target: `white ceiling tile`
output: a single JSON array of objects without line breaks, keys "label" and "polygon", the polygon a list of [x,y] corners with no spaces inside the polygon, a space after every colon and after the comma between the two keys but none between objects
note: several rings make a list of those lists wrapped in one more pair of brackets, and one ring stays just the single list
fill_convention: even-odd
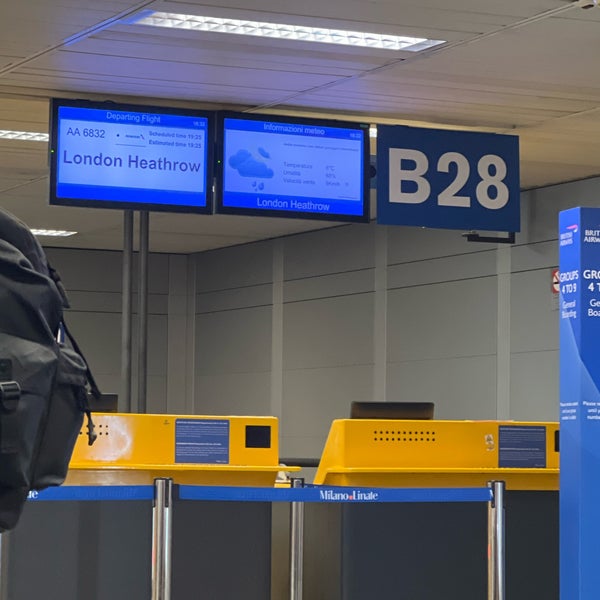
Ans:
[{"label": "white ceiling tile", "polygon": [[[301,4],[287,0],[220,0],[209,7],[200,1],[132,2],[128,0],[21,0],[0,5],[0,129],[48,131],[48,97],[60,96],[126,100],[132,103],[261,109],[265,112],[318,115],[364,121],[478,129],[517,134],[520,138],[522,187],[531,188],[600,175],[600,80],[597,55],[600,9],[582,10],[568,0],[457,0],[449,4],[446,0],[306,0]],[[144,4],[154,9],[220,16],[243,16],[281,22],[311,24],[355,30],[421,35],[449,41],[446,46],[420,54],[333,47],[324,44],[288,43],[256,38],[161,30],[117,21],[97,31],[93,27]],[[48,206],[48,175],[47,144],[0,142],[0,204],[15,212],[33,226],[75,229],[80,232],[75,238],[53,241],[53,245],[119,249],[122,243],[122,212],[111,210],[93,210]],[[187,216],[158,213],[151,215],[151,249],[163,252],[191,252],[331,226],[319,221],[223,216]],[[66,45],[64,39],[81,33],[80,41]]]}]

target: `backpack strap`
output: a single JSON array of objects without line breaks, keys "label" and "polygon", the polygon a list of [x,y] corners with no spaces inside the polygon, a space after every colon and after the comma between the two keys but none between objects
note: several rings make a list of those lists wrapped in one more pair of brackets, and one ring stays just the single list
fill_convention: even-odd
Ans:
[{"label": "backpack strap", "polygon": [[[63,330],[73,348],[82,358],[86,366],[86,376],[92,397],[98,401],[101,397],[101,393],[89,368],[87,361],[75,339],[70,332],[66,324],[63,320],[61,324]],[[92,419],[90,407],[86,397],[85,397],[82,408],[87,418],[87,427],[88,445],[92,445],[96,441],[97,435],[94,423]]]},{"label": "backpack strap", "polygon": [[91,372],[89,368],[88,363],[78,344],[75,339],[72,335],[64,320],[63,319],[61,325],[67,337],[73,348],[81,357],[84,361],[86,366],[86,375],[90,389],[91,394],[95,400],[101,400],[101,393]]},{"label": "backpack strap", "polygon": [[[101,393],[89,368],[88,363],[77,342],[69,330],[63,318],[60,324],[60,332],[66,335],[73,349],[80,355],[84,362],[86,367],[86,376],[92,397],[96,400],[100,400]],[[55,284],[63,302],[63,308],[70,308],[70,303],[65,289],[59,274],[48,262],[47,264],[49,275]],[[86,396],[83,401],[82,409],[86,415],[87,419],[87,429],[88,445],[92,445],[95,441],[97,436],[91,414],[91,410]]]},{"label": "backpack strap", "polygon": [[65,289],[59,274],[47,261],[47,266],[49,275],[55,284],[60,295],[63,304],[63,308],[70,308],[70,303]]}]

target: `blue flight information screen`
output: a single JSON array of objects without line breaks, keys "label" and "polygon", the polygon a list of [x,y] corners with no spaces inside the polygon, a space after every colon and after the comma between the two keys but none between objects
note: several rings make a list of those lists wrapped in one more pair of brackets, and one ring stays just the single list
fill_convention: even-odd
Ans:
[{"label": "blue flight information screen", "polygon": [[306,218],[321,218],[363,220],[368,217],[367,190],[365,184],[365,161],[368,131],[342,124],[338,127],[309,122],[301,123],[227,117],[223,119],[222,185],[219,209],[228,212],[259,214],[263,213],[281,216],[302,216]]},{"label": "blue flight information screen", "polygon": [[95,108],[76,106],[59,106],[55,109],[52,154],[52,179],[53,197],[50,203],[115,207],[127,205],[142,209],[147,205],[156,210],[206,210],[208,205],[209,125],[209,117],[196,114],[177,114],[128,110],[109,107]]}]

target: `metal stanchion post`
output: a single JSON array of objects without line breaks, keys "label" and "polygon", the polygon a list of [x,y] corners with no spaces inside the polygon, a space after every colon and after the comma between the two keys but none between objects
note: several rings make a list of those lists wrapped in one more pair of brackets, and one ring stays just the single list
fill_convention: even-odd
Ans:
[{"label": "metal stanchion post", "polygon": [[133,261],[133,238],[134,214],[132,210],[125,210],[124,215],[123,256],[122,279],[122,326],[121,349],[121,393],[118,402],[120,412],[131,412],[132,370],[132,283]]},{"label": "metal stanchion post", "polygon": [[[302,600],[303,590],[303,559],[304,537],[304,502],[291,502],[291,509],[290,532],[290,600]],[[304,487],[304,478],[293,478],[291,481],[291,488],[300,488]]]},{"label": "metal stanchion post", "polygon": [[148,325],[148,268],[149,246],[149,211],[141,211],[139,224],[140,228],[139,251],[139,261],[138,320],[139,324],[138,329],[138,413],[147,413],[147,359]]},{"label": "metal stanchion post", "polygon": [[155,489],[155,497],[153,509],[152,554],[152,600],[170,600],[171,596],[172,521],[172,479],[156,479],[154,483]]},{"label": "metal stanchion post", "polygon": [[8,571],[8,548],[10,537],[10,532],[6,532],[0,535],[0,600],[8,600],[8,583],[7,579]]},{"label": "metal stanchion post", "polygon": [[504,499],[505,483],[501,481],[493,481],[488,483],[488,487],[492,490],[493,498],[488,507],[488,600],[505,600],[505,522]]}]

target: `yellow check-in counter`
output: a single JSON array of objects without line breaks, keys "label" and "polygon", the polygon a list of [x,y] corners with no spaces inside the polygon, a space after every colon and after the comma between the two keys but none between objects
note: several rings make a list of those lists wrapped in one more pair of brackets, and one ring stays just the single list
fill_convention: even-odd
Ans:
[{"label": "yellow check-in counter", "polygon": [[[559,425],[555,422],[407,420],[402,419],[361,417],[333,421],[314,480],[316,484],[348,487],[352,489],[388,487],[419,488],[482,488],[492,481],[506,482],[505,504],[507,573],[506,580],[507,597],[517,600],[533,598],[558,598],[558,543]],[[401,597],[422,600],[484,598],[487,590],[488,548],[487,532],[488,506],[477,502],[347,503],[337,506],[316,506],[308,513],[307,521],[315,520],[323,531],[332,532],[328,546],[320,539],[312,545],[307,544],[307,552],[319,553],[319,567],[340,575],[329,583],[331,596],[345,600]],[[319,589],[316,581],[307,570],[305,589]]]},{"label": "yellow check-in counter", "polygon": [[333,421],[314,480],[316,484],[375,487],[474,487],[485,486],[489,480],[503,480],[508,490],[558,490],[559,480],[558,423],[550,422],[408,420],[380,419],[342,419]]},{"label": "yellow check-in counter", "polygon": [[[82,429],[76,444],[69,467],[66,485],[137,485],[152,484],[155,478],[170,477],[176,483],[187,484],[250,486],[273,486],[279,470],[278,420],[274,417],[238,416],[201,416],[102,413],[95,413],[93,417],[97,439],[90,447],[86,430]],[[296,471],[298,467],[285,467],[286,471]]]}]

